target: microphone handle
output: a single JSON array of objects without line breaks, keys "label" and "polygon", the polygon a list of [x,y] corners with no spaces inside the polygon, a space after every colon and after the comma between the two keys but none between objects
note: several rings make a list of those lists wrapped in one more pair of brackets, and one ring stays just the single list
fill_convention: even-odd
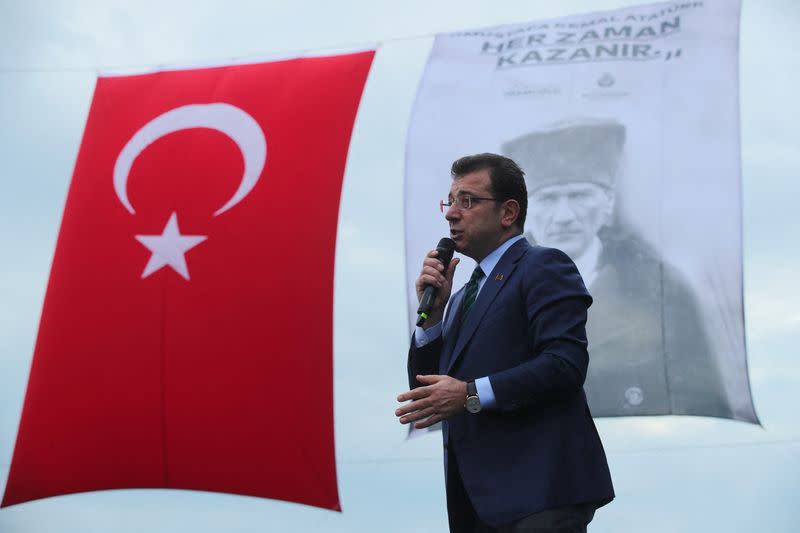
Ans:
[{"label": "microphone handle", "polygon": [[436,287],[429,285],[427,285],[424,290],[417,312],[419,316],[416,326],[421,326],[425,321],[432,306],[436,293]]},{"label": "microphone handle", "polygon": [[[437,290],[435,286],[426,285],[417,311],[419,317],[416,325],[421,326],[427,319],[435,298]],[[439,241],[436,249],[440,261],[443,265],[445,270],[447,270],[455,249],[455,243],[449,238],[444,238]]]}]

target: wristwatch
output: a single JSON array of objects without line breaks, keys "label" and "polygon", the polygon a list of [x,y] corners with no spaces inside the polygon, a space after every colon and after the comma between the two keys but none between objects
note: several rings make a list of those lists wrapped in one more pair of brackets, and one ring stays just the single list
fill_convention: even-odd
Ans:
[{"label": "wristwatch", "polygon": [[477,413],[481,411],[481,405],[479,397],[477,391],[476,385],[474,381],[467,382],[467,394],[465,403],[465,407],[468,412],[473,414]]}]

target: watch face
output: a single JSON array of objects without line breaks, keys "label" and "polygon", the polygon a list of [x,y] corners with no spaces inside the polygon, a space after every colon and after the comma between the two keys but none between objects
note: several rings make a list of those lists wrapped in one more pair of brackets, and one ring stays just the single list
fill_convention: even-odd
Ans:
[{"label": "watch face", "polygon": [[466,408],[468,412],[473,413],[478,413],[481,409],[480,401],[478,396],[469,396],[466,400]]}]

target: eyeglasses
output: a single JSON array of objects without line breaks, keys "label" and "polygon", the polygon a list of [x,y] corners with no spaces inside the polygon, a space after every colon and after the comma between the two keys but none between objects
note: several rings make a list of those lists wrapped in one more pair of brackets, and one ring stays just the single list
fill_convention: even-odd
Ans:
[{"label": "eyeglasses", "polygon": [[456,198],[447,198],[449,199],[440,201],[440,212],[445,213],[449,207],[455,204],[460,208],[468,211],[476,200],[497,201],[502,201],[496,198],[476,197],[469,195],[464,195]]}]

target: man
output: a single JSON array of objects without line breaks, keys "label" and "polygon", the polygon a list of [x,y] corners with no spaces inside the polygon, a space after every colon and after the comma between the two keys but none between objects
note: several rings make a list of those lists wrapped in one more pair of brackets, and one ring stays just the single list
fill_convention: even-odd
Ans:
[{"label": "man", "polygon": [[704,329],[702,315],[688,284],[676,270],[663,261],[640,240],[613,221],[616,185],[626,134],[625,127],[614,120],[584,119],[564,121],[504,143],[503,152],[518,161],[525,170],[532,214],[526,227],[526,236],[530,242],[563,250],[574,260],[594,300],[587,324],[587,334],[592,362],[586,380],[586,390],[592,413],[596,416],[683,414],[733,417],[718,365]]},{"label": "man", "polygon": [[397,398],[406,404],[395,411],[401,423],[413,423],[420,429],[442,421],[449,522],[452,532],[584,531],[596,508],[609,502],[614,496],[606,458],[582,389],[588,365],[585,331],[587,309],[592,301],[573,262],[559,250],[529,245],[522,235],[528,203],[523,173],[513,160],[492,153],[459,158],[452,166],[452,184],[448,198],[446,216],[457,251],[478,263],[469,284],[450,298],[453,275],[459,259],[454,259],[445,271],[434,250],[427,255],[415,286],[419,297],[427,284],[439,289],[428,319],[413,335],[408,362],[410,390]]}]

